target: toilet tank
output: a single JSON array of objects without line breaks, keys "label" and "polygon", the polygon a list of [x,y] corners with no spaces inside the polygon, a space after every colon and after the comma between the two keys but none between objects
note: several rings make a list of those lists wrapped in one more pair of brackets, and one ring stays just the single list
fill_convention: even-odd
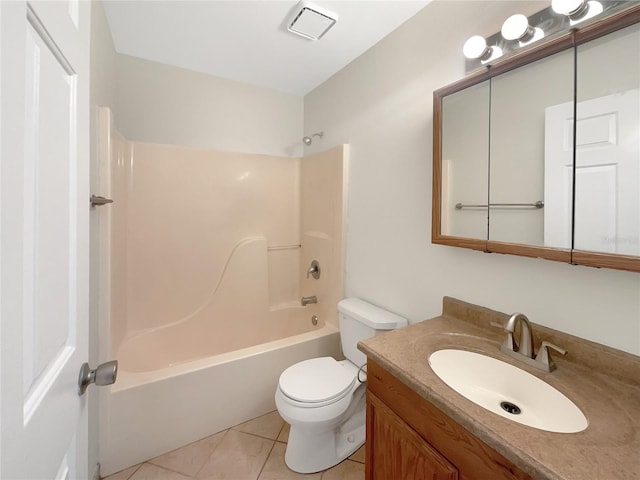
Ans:
[{"label": "toilet tank", "polygon": [[340,301],[338,305],[340,335],[343,353],[347,359],[359,367],[366,363],[366,356],[357,349],[357,342],[369,338],[385,331],[403,327],[408,324],[407,319],[357,298],[347,298]]}]

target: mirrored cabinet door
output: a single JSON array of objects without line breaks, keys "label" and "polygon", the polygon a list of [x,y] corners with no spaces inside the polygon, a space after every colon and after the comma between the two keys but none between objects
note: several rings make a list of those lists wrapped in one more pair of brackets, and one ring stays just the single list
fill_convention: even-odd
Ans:
[{"label": "mirrored cabinet door", "polygon": [[[571,213],[573,156],[571,118],[573,114],[574,80],[574,50],[569,49],[491,78],[489,241],[564,249],[568,251],[571,247]],[[489,250],[497,250],[494,244]]]},{"label": "mirrored cabinet door", "polygon": [[470,238],[486,242],[488,220],[487,209],[477,205],[486,205],[488,200],[489,152],[489,80],[443,97],[442,102],[442,151],[441,172],[442,177],[441,214],[441,233],[446,236]]},{"label": "mirrored cabinet door", "polygon": [[640,256],[640,26],[637,24],[577,46],[576,119],[576,164],[574,249],[607,254]]}]

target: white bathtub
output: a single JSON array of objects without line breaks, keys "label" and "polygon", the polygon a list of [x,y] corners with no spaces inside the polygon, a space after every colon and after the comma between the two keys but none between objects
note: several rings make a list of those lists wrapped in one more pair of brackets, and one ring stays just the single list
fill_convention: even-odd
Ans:
[{"label": "white bathtub", "polygon": [[[261,415],[275,410],[274,395],[280,373],[287,367],[301,360],[325,355],[340,356],[338,329],[329,323],[312,331],[229,352],[150,370],[147,364],[131,365],[128,372],[126,360],[121,366],[117,381],[110,391],[101,391],[100,405],[101,415],[100,452],[101,474],[108,475]],[[145,358],[143,353],[138,358]]]}]

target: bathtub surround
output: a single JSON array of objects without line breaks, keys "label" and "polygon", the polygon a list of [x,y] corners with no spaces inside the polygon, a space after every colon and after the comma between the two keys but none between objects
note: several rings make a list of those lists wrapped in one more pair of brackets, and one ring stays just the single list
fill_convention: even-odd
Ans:
[{"label": "bathtub surround", "polygon": [[[547,260],[519,258],[458,249],[430,244],[432,139],[432,91],[465,76],[464,59],[460,53],[465,40],[473,33],[488,34],[498,31],[502,20],[524,8],[540,9],[541,2],[467,1],[434,1],[364,54],[305,97],[305,132],[324,130],[322,145],[350,142],[351,156],[345,294],[369,300],[409,318],[413,322],[437,316],[442,296],[452,295],[502,311],[525,311],[532,321],[634,354],[640,354],[640,274],[559,264]],[[322,148],[315,143],[306,152]]]},{"label": "bathtub surround", "polygon": [[[344,296],[344,270],[345,266],[347,206],[349,162],[350,149],[348,145],[341,145],[323,152],[306,156],[302,159],[300,169],[300,199],[301,207],[300,222],[301,242],[299,283],[302,296],[317,296],[319,302],[316,309],[320,318],[338,327],[338,321],[336,305]],[[307,279],[306,270],[313,260],[318,260],[321,270],[320,279],[315,279],[310,275]]]},{"label": "bathtub surround", "polygon": [[[111,157],[110,166],[103,176],[103,191],[115,201],[106,215],[111,242],[104,250],[109,254],[110,292],[110,310],[103,321],[109,323],[110,353],[121,360],[124,370],[138,371],[164,367],[152,357],[167,350],[172,341],[183,349],[166,359],[167,365],[179,363],[321,328],[327,322],[337,325],[336,305],[343,292],[344,247],[343,243],[348,149],[344,145],[305,159],[200,150],[128,141],[113,128],[108,109],[102,109],[104,125],[102,143],[111,146],[102,153]],[[322,274],[318,280],[305,274],[313,259],[321,264]],[[317,296],[318,303],[303,307],[300,303],[301,296]],[[154,353],[143,345],[166,345]],[[314,314],[318,320],[317,326],[310,322]]]}]

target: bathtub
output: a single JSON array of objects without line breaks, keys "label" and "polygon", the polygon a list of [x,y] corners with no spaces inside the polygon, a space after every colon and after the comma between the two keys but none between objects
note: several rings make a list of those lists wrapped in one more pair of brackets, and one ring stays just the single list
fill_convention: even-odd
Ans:
[{"label": "bathtub", "polygon": [[280,373],[294,363],[310,358],[328,355],[340,358],[339,331],[332,323],[312,327],[307,310],[298,308],[301,322],[307,322],[312,330],[284,338],[201,358],[185,360],[184,350],[177,353],[178,361],[170,361],[171,353],[165,351],[160,363],[138,350],[148,343],[143,334],[133,338],[134,349],[125,341],[120,348],[123,354],[116,384],[108,391],[102,390],[100,400],[100,466],[102,475],[107,475],[152,458],[256,417],[275,410],[274,395]]}]

